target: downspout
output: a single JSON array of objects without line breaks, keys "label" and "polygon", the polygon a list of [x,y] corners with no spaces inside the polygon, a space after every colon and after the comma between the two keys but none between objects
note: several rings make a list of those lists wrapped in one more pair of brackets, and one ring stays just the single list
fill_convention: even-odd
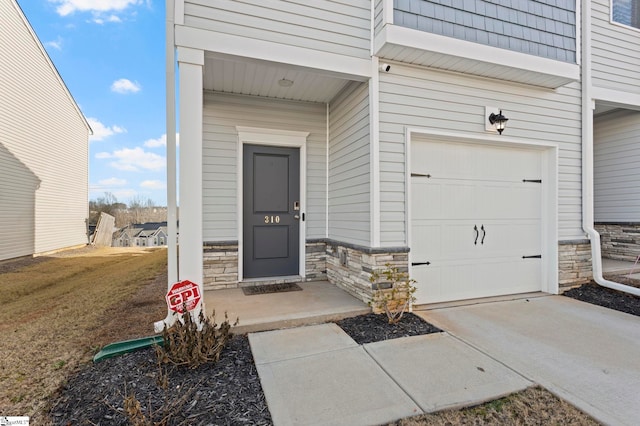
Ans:
[{"label": "downspout", "polygon": [[[167,288],[170,289],[172,285],[178,281],[177,214],[177,186],[176,163],[176,122],[175,99],[175,51],[174,28],[174,0],[166,0],[166,20],[165,25],[166,37],[165,41],[166,57],[166,116],[167,182],[167,240],[168,252],[167,256],[168,274]],[[175,315],[168,307],[166,319],[154,323],[154,332],[161,332],[165,326],[170,327],[175,321]]]},{"label": "downspout", "polygon": [[594,102],[591,95],[592,85],[591,54],[591,0],[582,0],[582,58],[582,165],[582,217],[583,229],[589,237],[591,243],[592,265],[593,279],[598,285],[615,290],[635,295],[640,297],[640,289],[607,280],[603,277],[600,236],[594,227],[594,197],[593,178],[594,170],[593,137],[593,116]]}]

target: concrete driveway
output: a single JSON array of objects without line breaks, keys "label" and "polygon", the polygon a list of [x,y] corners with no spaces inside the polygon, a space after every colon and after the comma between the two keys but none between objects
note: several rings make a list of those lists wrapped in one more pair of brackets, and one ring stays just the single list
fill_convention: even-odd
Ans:
[{"label": "concrete driveway", "polygon": [[624,425],[638,425],[640,420],[640,318],[581,302],[562,296],[548,296],[544,297],[438,309],[416,313],[435,325],[534,382],[538,383],[554,393],[605,424]]}]

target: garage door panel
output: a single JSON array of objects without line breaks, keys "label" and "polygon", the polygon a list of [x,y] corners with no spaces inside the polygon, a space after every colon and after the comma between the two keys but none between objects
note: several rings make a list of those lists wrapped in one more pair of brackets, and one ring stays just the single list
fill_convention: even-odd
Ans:
[{"label": "garage door panel", "polygon": [[440,142],[414,142],[411,148],[412,172],[431,175],[436,178],[476,180],[480,179],[517,182],[523,179],[537,179],[541,168],[541,157],[539,151],[525,149],[491,146],[483,144]]},{"label": "garage door panel", "polygon": [[478,155],[477,177],[482,179],[499,181],[520,182],[530,176],[538,176],[540,171],[541,161],[539,152],[535,151],[496,147],[480,147],[482,154]]},{"label": "garage door panel", "polygon": [[520,220],[518,221],[489,221],[480,225],[477,256],[488,258],[515,254],[519,256],[535,254],[540,254],[541,246],[540,221]]},{"label": "garage door panel", "polygon": [[450,144],[414,143],[411,149],[411,158],[420,160],[412,163],[412,172],[428,175],[440,178],[449,178],[451,177],[473,179],[476,174],[477,161],[476,152],[468,147],[462,145]]},{"label": "garage door panel", "polygon": [[476,210],[472,214],[475,218],[480,219],[498,218],[502,219],[519,218],[540,218],[542,210],[540,201],[541,193],[540,185],[523,186],[522,184],[518,183],[478,182],[476,188]]},{"label": "garage door panel", "polygon": [[411,256],[412,262],[430,262],[430,264],[411,267],[412,275],[417,281],[417,303],[429,303],[537,291],[542,288],[542,259],[525,259],[521,257],[541,255],[542,242],[542,184],[523,182],[523,179],[541,180],[542,156],[540,151],[471,144],[440,142],[419,142],[412,144],[412,174],[417,170],[425,176],[411,177],[412,216],[411,231],[412,239]]}]

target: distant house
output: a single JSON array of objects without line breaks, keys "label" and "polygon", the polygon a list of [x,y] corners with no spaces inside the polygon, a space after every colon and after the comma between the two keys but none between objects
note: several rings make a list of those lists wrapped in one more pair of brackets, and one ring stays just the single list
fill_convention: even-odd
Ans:
[{"label": "distant house", "polygon": [[0,14],[2,21],[0,28],[0,82],[1,90],[0,113],[0,242],[0,260],[55,251],[61,249],[87,244],[88,190],[88,138],[91,130],[86,120],[16,1],[12,0],[0,0]]},{"label": "distant house", "polygon": [[114,233],[112,247],[155,247],[167,245],[167,222],[149,222],[142,224],[132,224],[120,229]]}]

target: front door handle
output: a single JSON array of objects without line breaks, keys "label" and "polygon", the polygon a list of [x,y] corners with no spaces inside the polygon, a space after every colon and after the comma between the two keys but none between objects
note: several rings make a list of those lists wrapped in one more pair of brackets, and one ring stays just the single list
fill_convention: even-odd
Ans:
[{"label": "front door handle", "polygon": [[474,245],[477,245],[477,241],[479,236],[479,232],[477,226],[478,225],[474,225],[474,229],[475,235]]},{"label": "front door handle", "polygon": [[300,218],[301,217],[297,214],[295,214],[294,217],[294,219],[299,220]]},{"label": "front door handle", "polygon": [[481,241],[482,246],[484,244],[484,240],[486,235],[486,231],[483,225],[481,225],[481,230],[483,233]]}]

